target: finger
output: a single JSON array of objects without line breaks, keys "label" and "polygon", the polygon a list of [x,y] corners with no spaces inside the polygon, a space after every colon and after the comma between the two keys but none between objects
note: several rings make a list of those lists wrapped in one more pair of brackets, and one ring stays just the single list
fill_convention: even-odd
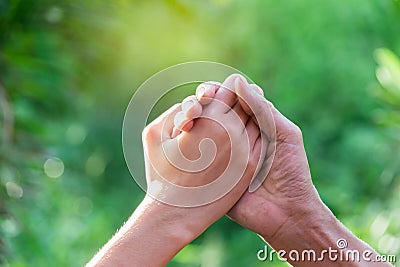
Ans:
[{"label": "finger", "polygon": [[174,119],[175,115],[181,111],[181,106],[180,104],[176,104],[170,108],[154,120],[146,127],[144,131],[144,135],[149,138],[155,138],[159,140],[161,143],[161,137],[164,139],[171,138],[174,126]]},{"label": "finger", "polygon": [[249,151],[253,151],[255,143],[257,139],[260,134],[260,131],[258,127],[252,120],[248,120],[248,121],[246,124],[245,129],[248,137],[249,143],[251,150]]},{"label": "finger", "polygon": [[260,128],[267,136],[269,140],[273,140],[275,135],[274,119],[271,110],[272,104],[263,97],[258,90],[247,88],[243,86],[237,86],[236,91],[239,97],[239,101],[241,104],[244,111],[249,115],[254,117],[253,121],[257,122],[259,124]]},{"label": "finger", "polygon": [[[246,101],[243,100],[240,95],[238,95],[239,101],[241,104],[243,109],[247,114],[251,116],[254,115],[251,109],[246,102]],[[254,93],[255,92],[262,96],[264,96],[264,92],[263,91],[258,85],[254,84],[251,84],[248,86],[251,91],[250,93]],[[243,87],[245,87],[245,85],[243,85],[239,84]],[[241,88],[241,90],[246,90],[243,88]],[[236,92],[238,91],[237,89]]]},{"label": "finger", "polygon": [[[221,112],[225,113],[229,111],[229,109],[233,107],[237,100],[237,97],[235,91],[235,87],[239,86],[239,80],[240,80],[245,84],[247,85],[247,82],[244,77],[238,74],[235,74],[231,75],[225,80],[216,93],[214,99],[219,101],[215,101],[209,104],[214,106],[212,107],[218,111],[216,112]],[[221,102],[226,105],[220,105],[222,104],[216,102]]]},{"label": "finger", "polygon": [[[183,100],[182,103],[182,111],[177,113],[174,119],[174,125],[177,130],[182,131],[190,131],[194,124],[193,119],[197,118],[201,115],[202,111],[202,107],[195,96],[189,96]],[[174,132],[173,138],[176,137],[176,132]]]},{"label": "finger", "polygon": [[252,154],[252,158],[257,162],[259,160],[262,148],[262,135],[258,135],[253,145]]},{"label": "finger", "polygon": [[[266,177],[268,169],[262,167],[265,167],[266,163],[265,159],[266,155],[266,144],[265,135],[259,133],[259,127],[255,124],[253,120],[249,120],[246,126],[246,129],[249,134],[249,142],[251,146],[250,156],[249,160],[249,164],[253,171],[253,175],[251,181],[249,185],[249,192],[253,192],[259,188],[259,187],[264,181]],[[264,169],[266,171],[260,171]]]},{"label": "finger", "polygon": [[194,122],[195,121],[191,120],[189,121],[188,121],[182,125],[181,130],[187,132],[188,132],[193,128]]},{"label": "finger", "polygon": [[252,165],[257,164],[254,174],[253,178],[249,186],[249,192],[254,192],[263,184],[272,165],[276,148],[276,142],[267,142],[266,137],[262,132],[256,141],[254,146],[250,160],[252,161]]},{"label": "finger", "polygon": [[199,85],[196,90],[196,96],[198,100],[201,105],[206,105],[210,103],[215,96],[215,94],[219,88],[221,84],[217,82],[206,82]]},{"label": "finger", "polygon": [[[292,132],[299,127],[282,114],[271,102],[267,100],[259,94],[259,90],[253,90],[249,92],[245,92],[244,90],[238,90],[239,100],[241,104],[243,109],[248,115],[252,116],[253,121],[258,125],[261,121],[264,127],[260,127],[262,131],[264,131],[267,135],[266,126],[266,121],[272,122],[275,124],[276,132],[285,133]],[[252,108],[249,107],[249,103],[246,103],[244,99],[240,95],[245,94]],[[270,131],[269,134],[276,134]],[[257,100],[259,103],[257,104]],[[253,93],[256,92],[257,94]]]},{"label": "finger", "polygon": [[188,122],[188,118],[187,120],[185,113],[186,112],[180,111],[176,113],[174,117],[174,127],[178,129],[178,130],[182,130],[182,127]]},{"label": "finger", "polygon": [[171,136],[172,140],[173,139],[177,137],[181,132],[180,130],[175,127],[174,126]]},{"label": "finger", "polygon": [[202,106],[198,101],[196,97],[197,96],[192,95],[184,99],[182,103],[182,110],[185,114],[185,115],[188,120],[192,120],[199,117],[201,115],[202,111]]},{"label": "finger", "polygon": [[[252,90],[259,94],[259,95],[264,96],[264,92],[263,91],[258,85],[254,84],[250,84],[249,86],[250,90]],[[259,125],[258,121],[257,120],[257,119],[253,113],[252,118],[253,122],[254,121],[256,125]]]},{"label": "finger", "polygon": [[[186,131],[186,132],[190,131],[194,124],[193,120],[190,120],[188,119],[183,111],[181,111],[177,113],[174,119],[174,129],[176,129],[180,131]],[[173,139],[172,135],[171,133],[171,136]]]},{"label": "finger", "polygon": [[260,87],[256,84],[250,84],[249,87],[251,90],[255,90],[258,94],[264,96],[264,92],[261,87]]},{"label": "finger", "polygon": [[269,102],[269,106],[274,119],[274,122],[276,126],[276,131],[282,133],[292,133],[297,130],[299,130],[299,127],[294,123],[283,115],[279,110],[275,108],[273,104]]},{"label": "finger", "polygon": [[247,120],[248,122],[249,117],[246,113],[242,108],[241,104],[240,104],[238,100],[232,109],[231,110],[231,111],[236,113],[239,117],[243,124],[244,125],[246,125]]}]

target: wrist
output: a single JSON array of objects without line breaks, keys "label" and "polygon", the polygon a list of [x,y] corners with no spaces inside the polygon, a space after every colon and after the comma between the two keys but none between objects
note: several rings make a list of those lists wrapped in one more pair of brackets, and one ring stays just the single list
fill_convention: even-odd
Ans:
[{"label": "wrist", "polygon": [[[338,237],[338,228],[340,223],[333,214],[319,198],[318,200],[305,205],[293,215],[288,217],[284,224],[277,231],[272,238],[264,238],[278,254],[283,259],[289,262],[294,266],[326,266],[329,261],[329,256],[324,254],[323,250],[337,249],[337,240],[341,237]],[[315,252],[315,259],[300,258],[305,251],[310,251]],[[300,254],[299,258],[288,255],[293,251]],[[334,262],[337,264],[340,262]],[[335,266],[341,266],[340,264]]]},{"label": "wrist", "polygon": [[320,199],[311,204],[302,206],[301,210],[296,211],[289,216],[272,237],[264,236],[262,237],[269,242],[271,246],[278,248],[283,248],[296,249],[300,247],[315,247],[319,242],[318,238],[329,229],[329,227],[334,225],[337,223],[337,219]]},{"label": "wrist", "polygon": [[185,208],[173,206],[166,204],[154,199],[150,196],[147,195],[131,217],[136,217],[134,213],[139,213],[144,216],[143,221],[146,225],[147,230],[160,235],[170,242],[172,242],[178,246],[184,247],[196,238],[202,231],[198,228],[200,228],[195,221],[191,221],[189,208]]},{"label": "wrist", "polygon": [[[279,253],[279,250],[284,251],[284,259],[296,266],[324,266],[328,265],[341,266],[352,266],[356,267],[361,266],[389,266],[386,263],[369,261],[368,259],[373,259],[378,255],[372,248],[352,234],[334,215],[326,205],[319,199],[296,215],[289,217],[276,234],[270,239],[263,238]],[[293,251],[300,254],[299,258],[296,254],[289,255]],[[316,254],[307,254],[311,252]]]},{"label": "wrist", "polygon": [[165,266],[180,250],[194,239],[199,234],[194,230],[198,228],[191,228],[185,217],[185,212],[179,208],[167,205],[157,201],[147,195],[128,220],[118,232],[114,236],[97,254],[86,266]]}]

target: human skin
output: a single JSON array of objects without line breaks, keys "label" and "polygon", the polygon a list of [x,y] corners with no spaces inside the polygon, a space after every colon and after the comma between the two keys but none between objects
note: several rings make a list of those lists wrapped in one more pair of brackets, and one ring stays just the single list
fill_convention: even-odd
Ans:
[{"label": "human skin", "polygon": [[[207,106],[203,108],[197,101],[186,100],[182,105],[175,105],[146,127],[143,133],[143,137],[146,165],[146,176],[150,192],[153,181],[161,181],[159,174],[169,181],[182,186],[190,187],[208,183],[219,176],[222,167],[226,165],[231,153],[231,145],[243,141],[244,137],[248,139],[250,149],[246,159],[232,158],[233,162],[244,159],[247,166],[242,176],[232,189],[219,199],[208,204],[195,207],[179,207],[163,203],[148,194],[126,223],[116,234],[97,254],[86,266],[164,266],[171,260],[176,253],[198,236],[214,222],[227,213],[243,194],[248,187],[255,171],[260,153],[260,133],[257,126],[243,110],[237,101],[233,91],[248,85],[238,76],[229,76],[224,83],[224,88],[235,88],[230,90],[222,89],[215,93]],[[212,164],[207,169],[194,173],[182,171],[171,164],[164,155],[168,154],[175,161],[176,150],[181,148],[184,155],[189,158],[196,159],[199,155],[197,144],[205,138],[210,138],[214,141],[218,152]],[[217,119],[220,124],[209,119],[198,118],[195,124],[191,125],[190,132],[174,133],[174,118],[181,116],[195,118],[201,113]],[[227,135],[221,124],[231,131],[231,142],[227,142]],[[162,194],[172,194],[167,190]],[[218,104],[222,101],[228,105]],[[234,119],[240,118],[241,123]],[[156,171],[153,166],[158,166]],[[177,142],[179,147],[175,146]]]},{"label": "human skin", "polygon": [[[228,216],[243,226],[257,233],[277,251],[282,250],[287,253],[283,257],[295,266],[353,266],[392,266],[388,263],[368,261],[374,260],[379,256],[372,248],[352,234],[333,214],[320,198],[312,182],[310,171],[300,128],[285,117],[268,101],[263,97],[261,88],[254,84],[245,87],[241,87],[236,90],[238,97],[244,111],[256,121],[256,117],[261,123],[256,122],[260,127],[260,131],[267,136],[271,134],[271,125],[261,122],[270,121],[269,116],[271,111],[275,123],[276,131],[273,136],[269,136],[268,140],[276,140],[275,146],[276,150],[272,165],[261,186],[254,192],[246,191],[233,208],[228,212]],[[338,239],[345,239],[348,244],[344,251],[358,250],[360,254],[360,261],[332,261],[327,254],[323,260],[311,262],[307,261],[293,261],[288,256],[288,251],[295,250],[301,253],[305,250],[314,250],[318,258],[324,250],[333,249],[338,249],[337,244]],[[197,92],[197,99],[201,104],[204,92]],[[208,95],[212,95],[213,86],[206,89]],[[367,252],[365,260],[362,256],[363,252]],[[185,124],[191,125],[190,117]],[[185,129],[190,131],[190,126]]]},{"label": "human skin", "polygon": [[[244,176],[231,192],[217,201],[204,206],[188,208],[181,208],[161,203],[147,195],[128,221],[92,260],[87,266],[163,266],[181,249],[201,233],[214,221],[230,209],[229,216],[244,226],[257,233],[276,250],[296,250],[300,253],[304,250],[313,250],[319,254],[330,247],[335,249],[338,238],[345,239],[348,243],[347,250],[370,251],[367,255],[371,260],[378,255],[372,248],[357,238],[341,224],[323,203],[313,185],[304,148],[300,129],[281,114],[262,96],[260,88],[255,85],[246,85],[243,81],[235,89],[238,99],[231,91],[216,90],[220,86],[212,86],[198,92],[198,102],[191,98],[191,104],[183,103],[181,112],[180,107],[174,107],[147,128],[144,135],[145,150],[160,149],[161,134],[171,140],[178,138],[187,156],[194,157],[198,151],[185,150],[195,141],[205,137],[207,132],[215,132],[216,125],[197,123],[196,119],[207,107],[203,109],[199,105],[207,105],[213,97],[227,103],[240,114],[242,121],[246,121],[246,131],[251,138],[254,149]],[[262,134],[276,134],[276,152],[272,167],[261,187],[252,193],[245,192],[254,171],[259,156],[260,134],[255,124],[259,124]],[[288,261],[296,266],[391,266],[386,263],[359,261],[330,261],[327,256],[324,261],[313,262],[307,261],[298,262],[292,261],[285,254]],[[276,127],[276,133],[272,133],[269,124],[255,122],[257,117],[261,122],[269,119],[268,108],[272,112]],[[174,181],[183,185],[197,185],[197,181],[192,184],[191,175]],[[226,142],[222,133],[214,140],[223,147]],[[216,158],[217,162],[228,155],[221,153],[222,158]],[[239,201],[230,210],[235,200]],[[161,126],[168,120],[167,127]],[[169,120],[170,116],[175,116],[174,120]],[[165,160],[158,159],[162,165]],[[150,155],[150,160],[157,156]],[[208,182],[205,176],[203,182]],[[201,132],[202,127],[207,131]],[[148,179],[155,179],[149,175]],[[273,140],[270,135],[268,140]]]}]

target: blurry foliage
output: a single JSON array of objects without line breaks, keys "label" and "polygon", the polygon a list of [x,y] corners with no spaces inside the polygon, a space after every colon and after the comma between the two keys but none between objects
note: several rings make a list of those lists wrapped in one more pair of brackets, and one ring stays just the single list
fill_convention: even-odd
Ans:
[{"label": "blurry foliage", "polygon": [[395,188],[390,194],[390,197],[385,205],[385,209],[381,210],[381,212],[376,218],[371,226],[371,234],[377,236],[383,236],[379,243],[384,250],[399,254],[398,250],[394,249],[398,246],[398,239],[400,231],[400,183],[398,178],[400,175],[400,134],[399,136],[400,128],[400,59],[392,51],[383,48],[375,51],[375,57],[378,64],[376,71],[376,75],[380,85],[376,87],[373,92],[382,103],[382,108],[375,111],[375,118],[377,122],[387,128],[387,137],[390,142],[389,154],[392,155],[381,177]]},{"label": "blurry foliage", "polygon": [[[375,52],[377,62],[379,65],[376,72],[377,78],[381,85],[380,91],[376,91],[379,98],[385,102],[391,105],[393,112],[398,113],[400,108],[400,60],[394,53],[389,50],[385,49],[380,49]],[[389,116],[398,120],[390,121],[389,120],[389,124],[400,124],[399,117],[395,116]]]},{"label": "blurry foliage", "polygon": [[[400,255],[399,160],[399,61],[389,50],[375,50],[384,46],[400,55],[399,14],[399,1],[384,0],[316,1],[244,1],[222,0],[194,1],[177,0],[163,1],[97,1],[1,0],[0,5],[0,86],[1,121],[0,186],[0,213],[1,261],[4,266],[75,266],[84,264],[127,218],[144,195],[131,178],[124,162],[121,146],[121,126],[125,108],[135,89],[152,74],[173,64],[195,60],[206,60],[222,62],[240,69],[264,88],[265,94],[286,115],[302,128],[314,181],[323,199],[339,218],[354,232],[381,252]],[[255,255],[265,245],[256,235],[223,218],[175,257],[170,266],[286,266],[282,263],[259,263]],[[382,86],[376,87],[374,54],[379,65],[377,75]],[[176,96],[175,103],[183,98],[186,92]],[[157,107],[156,114],[167,107]]]}]

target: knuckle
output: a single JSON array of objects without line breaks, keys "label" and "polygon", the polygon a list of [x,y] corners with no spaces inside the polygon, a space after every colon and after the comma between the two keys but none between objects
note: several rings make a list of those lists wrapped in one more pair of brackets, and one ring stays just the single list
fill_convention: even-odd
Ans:
[{"label": "knuckle", "polygon": [[237,73],[234,74],[230,74],[232,75],[228,76],[227,81],[228,79],[237,80],[235,79],[240,78],[243,76]]},{"label": "knuckle", "polygon": [[303,136],[301,128],[297,125],[293,123],[292,124],[292,132],[293,136],[297,138],[298,140],[302,140],[303,138]]},{"label": "knuckle", "polygon": [[293,123],[293,132],[297,135],[301,136],[302,134],[301,128],[297,125]]},{"label": "knuckle", "polygon": [[150,142],[156,138],[157,132],[154,126],[152,125],[147,125],[142,132],[142,139],[144,143],[146,143]]}]

